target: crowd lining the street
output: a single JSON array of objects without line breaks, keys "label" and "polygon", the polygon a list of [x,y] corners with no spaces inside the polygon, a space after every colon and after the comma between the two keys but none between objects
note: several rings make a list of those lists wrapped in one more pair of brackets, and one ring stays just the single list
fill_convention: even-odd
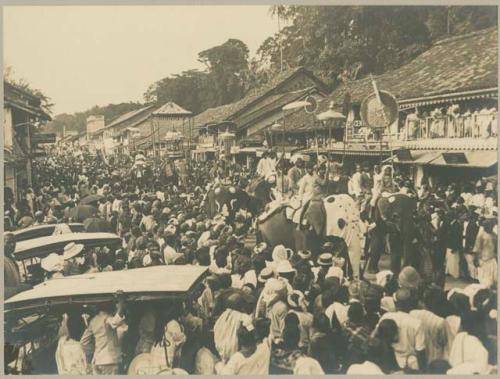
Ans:
[{"label": "crowd lining the street", "polygon": [[[317,163],[296,158],[284,178],[278,174],[283,165],[273,152],[264,154],[254,169],[223,159],[205,162],[190,161],[180,166],[170,163],[147,166],[144,156],[93,156],[84,150],[52,149],[47,156],[34,161],[34,184],[16,204],[7,188],[5,194],[5,229],[14,230],[47,223],[57,224],[71,221],[72,210],[87,196],[96,196],[94,221],[100,219],[100,230],[115,233],[122,238],[122,247],[114,251],[104,248],[89,249],[73,244],[66,247],[64,256],[50,255],[41,262],[47,280],[83,273],[130,269],[158,265],[206,265],[210,273],[201,290],[185,302],[165,307],[163,303],[151,302],[139,311],[138,306],[123,301],[67,312],[61,320],[61,328],[55,358],[59,374],[100,374],[135,373],[145,359],[150,374],[167,370],[175,374],[378,374],[400,373],[453,374],[484,374],[496,372],[497,208],[496,184],[486,180],[432,187],[425,183],[414,184],[410,179],[393,172],[393,168],[357,164],[351,173],[341,164],[326,157],[318,157]],[[383,192],[404,193],[418,199],[420,229],[430,241],[430,277],[411,266],[391,270],[378,270],[377,258],[353,271],[346,269],[349,256],[339,246],[326,241],[319,251],[294,251],[284,247],[248,242],[254,231],[256,214],[243,210],[231,215],[208,217],[205,210],[209,186],[224,182],[244,191],[257,176],[271,185],[270,200],[281,201],[294,195],[304,200],[334,193],[349,193],[361,207],[367,240],[372,229],[370,207]],[[5,234],[6,278],[15,276],[16,265],[12,263],[15,240],[12,234]],[[468,282],[460,288],[445,288],[446,276]],[[376,253],[367,246],[365,259]]]}]

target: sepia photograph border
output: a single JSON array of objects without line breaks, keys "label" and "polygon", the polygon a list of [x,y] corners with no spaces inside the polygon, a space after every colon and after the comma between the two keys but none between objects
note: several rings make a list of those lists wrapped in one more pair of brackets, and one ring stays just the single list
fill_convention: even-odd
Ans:
[{"label": "sepia photograph border", "polygon": [[[43,7],[48,6],[167,6],[171,5],[194,6],[221,6],[244,5],[258,5],[262,6],[278,4],[291,5],[305,5],[309,6],[320,5],[345,6],[354,5],[363,5],[367,6],[384,5],[390,6],[405,5],[439,6],[444,5],[464,5],[477,6],[484,5],[497,6],[498,17],[500,20],[500,0],[471,0],[467,1],[453,0],[373,0],[340,0],[283,0],[279,1],[273,0],[201,0],[195,1],[189,0],[67,0],[0,0],[0,17],[4,26],[4,7],[29,6]],[[0,334],[1,345],[0,349],[1,355],[1,372],[4,372],[4,311],[4,301],[0,303],[1,336]],[[3,47],[4,41],[4,30],[3,26],[0,30],[2,37],[0,41],[0,64],[3,73],[4,61]],[[1,176],[3,181],[4,172],[3,168],[4,142],[2,137],[0,144],[0,153],[2,164]],[[4,289],[3,248],[2,249],[2,259],[0,259],[0,275],[2,282],[2,292]],[[0,221],[2,230],[0,234],[0,241],[3,247],[4,234],[3,217]],[[422,375],[401,375],[397,374],[390,376],[403,378],[420,377]],[[0,198],[2,213],[4,212],[4,191],[0,191]],[[30,377],[50,378],[54,375],[30,375]],[[459,378],[476,377],[468,375],[460,375]],[[353,377],[348,375],[335,375],[335,377]],[[0,93],[3,99],[3,86],[0,86]],[[63,377],[72,378],[72,376],[60,375],[56,377]],[[282,375],[282,377],[293,377],[293,375]],[[0,112],[3,117],[3,106]],[[497,34],[499,29],[497,22]]]}]

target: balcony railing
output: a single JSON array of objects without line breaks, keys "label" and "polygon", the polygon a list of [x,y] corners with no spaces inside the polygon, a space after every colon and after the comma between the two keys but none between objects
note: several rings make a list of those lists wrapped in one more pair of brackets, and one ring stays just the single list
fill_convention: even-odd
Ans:
[{"label": "balcony railing", "polygon": [[423,139],[446,138],[480,138],[497,137],[498,122],[496,118],[493,114],[488,114],[474,113],[461,115],[454,117],[450,116],[434,117],[430,117],[408,120],[406,121],[405,130],[406,135],[404,139],[409,141]]}]

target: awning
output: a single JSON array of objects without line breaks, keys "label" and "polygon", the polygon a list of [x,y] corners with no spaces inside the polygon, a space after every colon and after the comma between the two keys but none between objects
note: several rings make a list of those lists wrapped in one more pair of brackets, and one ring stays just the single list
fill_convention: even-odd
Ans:
[{"label": "awning", "polygon": [[386,150],[381,151],[377,149],[369,150],[361,150],[345,149],[347,150],[340,149],[311,148],[300,151],[301,153],[310,154],[317,154],[315,153],[324,154],[333,154],[351,156],[364,156],[375,157],[386,156],[390,154],[390,152]]},{"label": "awning", "polygon": [[[497,150],[493,151],[472,151],[459,153],[455,151],[451,151],[439,152],[438,156],[427,164],[435,166],[460,167],[465,168],[488,168],[498,163]],[[462,160],[457,163],[453,163],[453,154],[460,154],[461,156],[457,158],[463,159],[463,155],[465,156],[465,160]],[[444,154],[449,154],[449,156],[445,156]]]},{"label": "awning", "polygon": [[496,87],[491,88],[461,92],[449,93],[443,94],[429,95],[424,97],[407,99],[399,99],[398,104],[400,110],[409,109],[421,106],[425,106],[460,101],[472,100],[486,98],[497,98],[498,94],[498,88]]},{"label": "awning", "polygon": [[402,164],[407,164],[411,165],[415,164],[420,165],[424,165],[435,159],[440,155],[441,155],[442,151],[422,150],[410,150],[411,160],[399,160],[396,154],[394,155],[394,159],[393,163]]}]

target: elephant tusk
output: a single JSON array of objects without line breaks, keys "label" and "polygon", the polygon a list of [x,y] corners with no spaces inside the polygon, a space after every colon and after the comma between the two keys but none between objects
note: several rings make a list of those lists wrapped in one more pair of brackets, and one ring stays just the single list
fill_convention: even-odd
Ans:
[{"label": "elephant tusk", "polygon": [[234,209],[234,203],[237,202],[237,199],[234,199],[230,201],[231,210],[232,208],[234,211],[235,207]]}]

